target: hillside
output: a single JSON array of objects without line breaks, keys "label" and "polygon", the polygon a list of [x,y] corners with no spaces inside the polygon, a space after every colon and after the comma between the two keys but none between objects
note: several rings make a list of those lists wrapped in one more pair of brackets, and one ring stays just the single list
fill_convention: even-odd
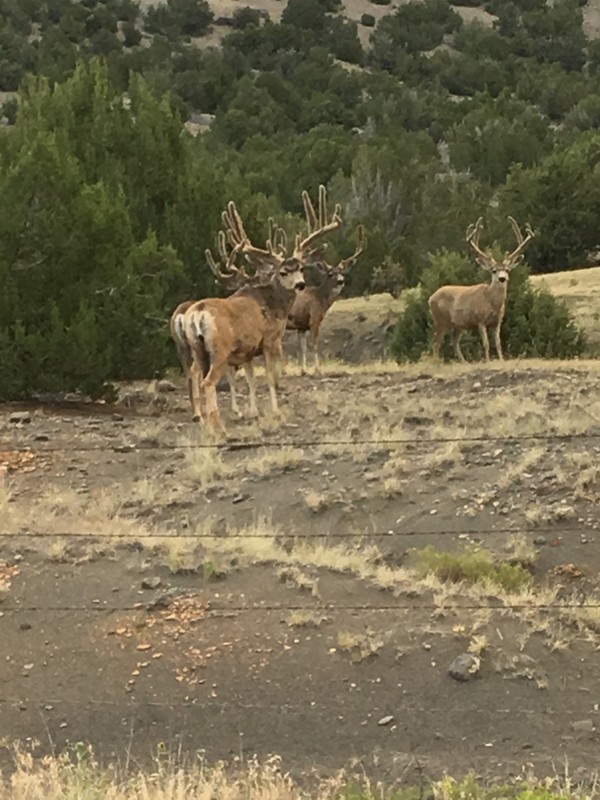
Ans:
[{"label": "hillside", "polygon": [[[30,740],[33,757],[72,751],[81,760],[89,743],[103,764],[118,762],[162,776],[172,765],[224,761],[232,767],[276,755],[302,782],[347,768],[400,787],[474,771],[485,781],[514,779],[526,758],[528,775],[555,777],[557,752],[582,781],[596,770],[599,570],[598,362],[520,362],[490,365],[330,366],[322,377],[285,375],[280,387],[283,419],[271,415],[265,381],[259,380],[260,420],[234,418],[224,393],[220,400],[229,434],[219,447],[190,421],[187,392],[180,377],[170,391],[149,391],[148,383],[123,385],[119,403],[28,407],[28,411],[0,408],[1,466],[7,478],[0,485],[0,605],[2,732],[4,740]],[[0,766],[10,764],[11,750],[1,747]],[[81,781],[89,774],[79,761]]]}]

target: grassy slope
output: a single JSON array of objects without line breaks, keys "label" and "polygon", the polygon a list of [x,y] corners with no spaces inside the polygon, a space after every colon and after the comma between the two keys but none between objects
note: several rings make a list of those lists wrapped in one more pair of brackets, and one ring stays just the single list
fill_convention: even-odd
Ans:
[{"label": "grassy slope", "polygon": [[[590,355],[600,355],[600,267],[534,276],[532,280],[536,286],[545,286],[555,295],[565,301],[588,336]],[[376,295],[341,300],[334,304],[327,318],[328,328],[348,328],[359,335],[385,323],[392,322],[403,307],[403,299],[395,300],[388,295]]]}]

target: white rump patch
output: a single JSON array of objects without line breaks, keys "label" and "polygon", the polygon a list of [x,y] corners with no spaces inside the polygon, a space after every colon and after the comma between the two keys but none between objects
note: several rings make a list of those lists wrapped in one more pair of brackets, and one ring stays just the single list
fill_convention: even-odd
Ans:
[{"label": "white rump patch", "polygon": [[184,314],[179,313],[175,318],[174,323],[174,331],[177,338],[181,344],[185,344],[186,342],[185,328],[184,319],[185,319]]},{"label": "white rump patch", "polygon": [[187,335],[195,339],[202,338],[204,342],[205,347],[209,353],[213,351],[213,346],[216,329],[215,321],[212,312],[204,309],[193,313],[187,317],[186,323],[186,331]]}]

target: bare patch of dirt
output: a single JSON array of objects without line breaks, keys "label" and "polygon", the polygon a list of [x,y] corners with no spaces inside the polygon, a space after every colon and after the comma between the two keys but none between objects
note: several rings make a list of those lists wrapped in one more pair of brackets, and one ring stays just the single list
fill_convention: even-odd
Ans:
[{"label": "bare patch of dirt", "polygon": [[[279,753],[294,770],[339,768],[355,757],[369,773],[409,780],[474,769],[488,776],[515,776],[526,763],[549,775],[564,756],[572,769],[596,767],[599,717],[595,688],[600,677],[600,558],[596,545],[600,523],[600,407],[597,363],[509,362],[484,366],[330,365],[322,376],[284,375],[280,389],[283,421],[270,418],[264,379],[259,379],[261,421],[235,420],[229,412],[227,391],[219,394],[230,436],[219,450],[201,446],[214,443],[189,421],[186,393],[179,377],[170,393],[140,385],[126,386],[117,405],[29,406],[30,423],[9,423],[12,408],[1,415],[2,453],[28,453],[24,469],[10,469],[0,485],[0,629],[4,657],[0,662],[0,739],[36,738],[40,752],[59,751],[70,742],[91,742],[102,759],[148,759],[160,744],[189,753],[204,749],[209,759]],[[479,669],[463,683],[447,673],[460,654],[471,654]]]}]

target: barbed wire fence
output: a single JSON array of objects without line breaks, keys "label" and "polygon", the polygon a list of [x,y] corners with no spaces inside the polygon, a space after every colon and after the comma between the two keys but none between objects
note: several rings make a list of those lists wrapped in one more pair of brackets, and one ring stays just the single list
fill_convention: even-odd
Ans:
[{"label": "barbed wire fence", "polygon": [[[10,442],[0,443],[0,450],[41,454],[102,452],[137,453],[148,451],[168,451],[203,450],[231,452],[277,448],[365,448],[426,447],[445,444],[521,445],[526,442],[562,443],[600,441],[600,431],[582,433],[531,434],[515,436],[483,436],[321,439],[267,439],[259,441],[192,442],[182,443],[122,441],[104,445],[45,445],[23,444],[10,448]],[[510,534],[566,536],[590,530],[584,525],[508,526],[475,529],[459,526],[454,529],[430,530],[391,528],[387,530],[327,532],[278,531],[262,532],[241,530],[233,534],[220,534],[191,531],[176,534],[148,531],[139,534],[72,531],[52,532],[26,530],[0,533],[0,540],[59,538],[84,539],[94,538],[135,540],[179,538],[196,540],[261,539],[375,539],[393,537],[411,538],[433,536],[473,537],[482,538]],[[234,614],[277,614],[308,611],[330,614],[385,614],[416,611],[454,612],[490,610],[511,611],[600,610],[600,602],[586,601],[579,602],[525,603],[503,602],[474,603],[466,602],[438,603],[333,604],[307,601],[302,603],[288,604],[207,604],[206,613],[211,616]],[[118,701],[88,698],[85,703],[91,707],[122,708],[144,706],[169,709],[188,708],[202,709],[225,708],[262,710],[268,708],[289,713],[307,714],[314,710],[310,703],[257,704],[217,699],[213,702],[203,701],[196,697],[174,702],[139,699],[131,695]],[[122,605],[91,603],[76,605],[1,605],[0,616],[9,619],[15,615],[40,613],[62,615],[90,614],[153,613],[151,601]],[[530,717],[580,717],[582,712],[560,708],[469,708],[461,704],[455,711],[460,714],[499,715],[516,715]],[[25,703],[43,707],[77,705],[81,702],[68,697],[33,698],[0,697],[0,705],[22,707]],[[449,713],[449,708],[423,707],[399,702],[398,711],[419,715]],[[324,706],[320,700],[314,704],[318,711],[339,711],[339,704]],[[591,704],[590,713],[600,713],[599,704]],[[420,457],[420,452],[405,455]]]},{"label": "barbed wire fence", "polygon": [[[121,453],[150,451],[209,450],[237,451],[261,449],[282,448],[306,449],[324,447],[381,447],[390,448],[404,446],[421,446],[445,444],[519,444],[525,442],[577,442],[600,441],[600,432],[591,431],[583,433],[567,433],[531,434],[500,436],[496,435],[485,435],[442,437],[390,437],[357,439],[353,438],[325,439],[270,439],[245,441],[241,440],[190,442],[165,442],[143,441],[96,445],[83,444],[56,445],[22,444],[9,448],[13,452],[42,453],[91,452],[117,452]],[[3,450],[5,445],[0,442],[0,446]]]}]

